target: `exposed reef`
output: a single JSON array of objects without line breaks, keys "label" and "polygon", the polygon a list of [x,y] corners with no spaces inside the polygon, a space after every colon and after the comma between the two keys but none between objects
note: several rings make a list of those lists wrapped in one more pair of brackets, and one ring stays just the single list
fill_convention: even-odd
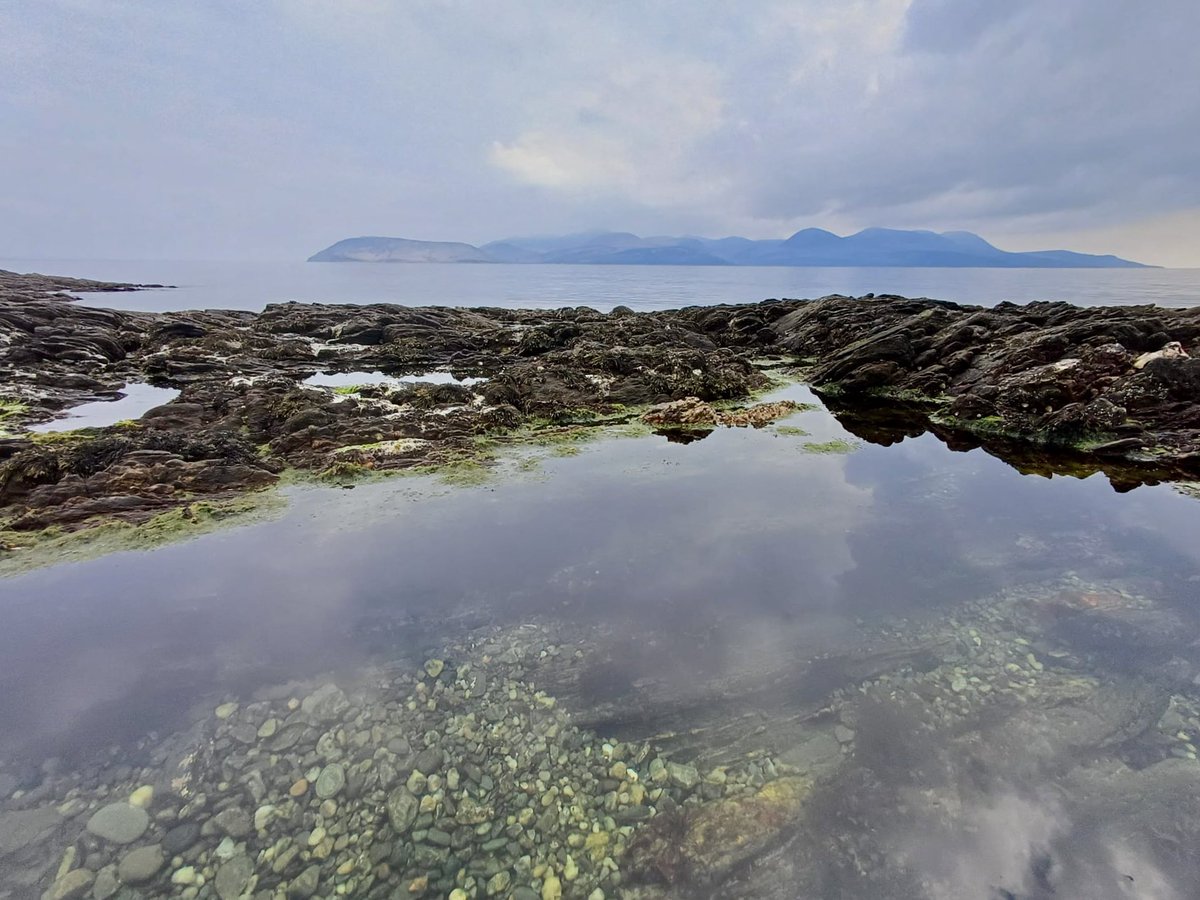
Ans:
[{"label": "exposed reef", "polygon": [[1190,355],[1200,339],[1200,308],[1164,309],[1152,306],[1085,308],[1063,303],[1002,304],[989,309],[887,296],[860,299],[833,297],[800,304],[774,325],[779,348],[811,360],[810,382],[844,406],[858,407],[874,398],[908,405],[908,413],[938,428],[1085,454],[1098,462],[1121,460],[1169,469],[1191,469],[1200,463],[1200,406],[1195,402],[1200,384],[1200,360]]},{"label": "exposed reef", "polygon": [[[949,443],[983,446],[1020,467],[1031,454],[1052,471],[1105,470],[1118,486],[1195,476],[1200,466],[1200,360],[1191,356],[1200,338],[1200,309],[1080,308],[1057,302],[988,309],[893,297],[787,300],[642,313],[619,307],[608,314],[587,308],[544,310],[421,308],[386,305],[275,304],[260,313],[214,310],[154,314],[83,307],[57,292],[137,287],[2,273],[0,291],[0,520],[9,544],[44,528],[78,529],[110,521],[139,522],[201,500],[221,502],[275,484],[286,470],[349,478],[370,472],[487,462],[495,443],[519,436],[645,419],[680,440],[718,426],[761,425],[788,412],[781,406],[730,408],[772,384],[766,370],[787,365],[814,385],[852,432],[870,440],[893,440],[929,428]],[[175,388],[179,396],[132,421],[52,435],[27,431],[85,402],[117,398],[130,383]],[[362,383],[327,388],[304,382],[322,371],[362,378]],[[420,382],[431,372],[472,379],[463,383]],[[381,376],[416,376],[417,383],[386,382]],[[886,424],[869,412],[884,405]]]}]

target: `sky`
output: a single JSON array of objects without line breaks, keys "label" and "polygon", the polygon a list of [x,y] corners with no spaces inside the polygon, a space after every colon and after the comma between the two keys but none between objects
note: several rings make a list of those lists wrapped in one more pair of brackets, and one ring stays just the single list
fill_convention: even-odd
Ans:
[{"label": "sky", "polygon": [[1010,250],[1064,248],[1122,255],[1161,265],[1200,266],[1200,57],[1200,4],[1193,0],[810,0],[533,2],[525,0],[207,0],[187,4],[142,0],[0,0],[0,258],[301,259],[342,238],[369,234],[478,243],[510,236],[606,228],[641,233],[782,237],[809,225],[846,233],[870,226],[974,231]]}]

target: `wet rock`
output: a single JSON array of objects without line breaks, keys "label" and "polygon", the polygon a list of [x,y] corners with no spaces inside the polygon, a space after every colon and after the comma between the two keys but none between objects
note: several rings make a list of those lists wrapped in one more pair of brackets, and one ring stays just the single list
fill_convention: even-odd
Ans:
[{"label": "wet rock", "polygon": [[630,870],[638,879],[705,886],[718,883],[739,865],[761,854],[784,836],[788,825],[798,816],[811,788],[810,781],[802,778],[780,778],[751,796],[705,803],[681,813],[655,818],[638,833],[629,850]]},{"label": "wet rock", "polygon": [[118,877],[116,865],[108,865],[100,869],[96,874],[91,894],[92,900],[107,900],[118,892],[121,885]]},{"label": "wet rock", "polygon": [[297,900],[307,900],[315,894],[319,887],[321,870],[319,865],[311,865],[303,870],[291,883],[287,890],[288,897]]},{"label": "wet rock", "polygon": [[86,869],[74,869],[56,880],[47,891],[42,894],[42,900],[77,900],[84,897],[93,883],[95,877],[93,873]]},{"label": "wet rock", "polygon": [[441,769],[445,758],[444,752],[436,747],[430,747],[420,752],[415,758],[413,763],[414,769],[428,776],[436,772]]},{"label": "wet rock", "polygon": [[107,805],[94,813],[85,825],[89,832],[111,843],[126,844],[134,842],[144,834],[150,823],[150,818],[145,810],[125,802],[120,802]]},{"label": "wet rock", "polygon": [[179,856],[179,854],[188,850],[200,839],[200,825],[196,822],[184,822],[169,830],[162,838],[162,850],[169,856]]},{"label": "wet rock", "polygon": [[0,859],[40,843],[48,838],[59,826],[64,818],[53,808],[36,808],[36,809],[0,812]]},{"label": "wet rock", "polygon": [[151,845],[135,849],[124,856],[118,865],[118,877],[123,884],[140,884],[151,880],[162,869],[166,861],[162,847],[158,845]]},{"label": "wet rock", "polygon": [[[1139,448],[1155,446],[1158,458],[1188,459],[1195,453],[1196,411],[1184,411],[1178,404],[1194,380],[1193,363],[1181,353],[1200,337],[1200,312],[1141,308],[1083,308],[1064,303],[1000,304],[990,309],[892,297],[859,300],[832,296],[798,306],[773,324],[780,349],[819,359],[811,374],[812,382],[851,400],[879,394],[928,400],[941,428],[1000,431],[1019,441],[1075,446],[1080,452],[1137,458]],[[1162,352],[1164,336],[1181,345],[1179,352]]]},{"label": "wet rock", "polygon": [[802,774],[825,769],[835,765],[842,759],[838,741],[832,733],[822,731],[790,747],[780,755],[780,762],[792,767]]},{"label": "wet rock", "polygon": [[642,417],[642,421],[647,424],[660,427],[715,427],[717,423],[717,415],[712,406],[696,397],[689,397],[683,399],[653,406]]},{"label": "wet rock", "polygon": [[387,815],[392,828],[398,834],[406,833],[415,820],[419,810],[419,799],[404,786],[393,791],[388,797],[386,804]]},{"label": "wet rock", "polygon": [[247,857],[243,855],[239,855],[221,865],[217,871],[214,883],[214,889],[220,900],[238,900],[247,889],[254,872],[253,862]]},{"label": "wet rock", "polygon": [[250,815],[244,810],[236,807],[223,810],[213,817],[213,823],[221,833],[237,839],[242,838],[252,832],[252,823]]},{"label": "wet rock", "polygon": [[337,719],[349,708],[350,704],[343,691],[334,684],[326,684],[304,698],[301,704],[301,710],[311,721],[323,723],[332,721]]},{"label": "wet rock", "polygon": [[336,796],[346,785],[346,772],[342,765],[334,763],[326,766],[322,769],[316,781],[314,790],[317,797],[321,799],[328,799]]},{"label": "wet rock", "polygon": [[666,762],[666,769],[667,775],[671,783],[685,790],[691,790],[700,782],[700,776],[698,770],[693,766],[670,762]]}]

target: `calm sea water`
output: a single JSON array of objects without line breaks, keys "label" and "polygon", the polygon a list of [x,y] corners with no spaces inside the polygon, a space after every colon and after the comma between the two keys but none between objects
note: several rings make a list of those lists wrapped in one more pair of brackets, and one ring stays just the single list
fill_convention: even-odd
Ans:
[{"label": "calm sea water", "polygon": [[[763,430],[722,430],[687,446],[654,436],[521,451],[495,481],[457,488],[429,479],[393,479],[354,488],[293,488],[283,517],[151,551],[119,553],[0,579],[0,773],[17,772],[23,787],[0,813],[82,797],[85,813],[44,840],[51,871],[92,810],[162,772],[170,753],[147,748],[196,722],[217,728],[215,770],[204,807],[156,800],[161,821],[140,842],[158,841],[177,817],[200,824],[231,807],[290,806],[287,786],[316,761],[338,759],[336,728],[315,745],[268,753],[240,717],[308,687],[268,688],[311,678],[349,684],[361,673],[400,671],[409,691],[423,658],[439,657],[461,666],[477,632],[545,636],[546,650],[578,666],[581,689],[563,704],[607,738],[660,743],[705,774],[718,761],[736,773],[746,752],[759,782],[792,764],[818,778],[808,804],[772,836],[771,853],[719,896],[958,900],[1184,898],[1200,894],[1196,863],[1200,678],[1200,503],[1167,485],[1116,493],[1101,475],[1085,479],[1026,477],[981,451],[953,452],[929,435],[886,447],[859,443],[820,407]],[[390,875],[396,897],[422,865],[447,886],[460,866],[487,874],[492,851],[443,851],[419,828],[412,857]],[[177,896],[169,871],[187,861],[212,874],[237,846],[220,847],[221,831],[205,825],[204,838],[136,896]],[[251,858],[285,831],[303,846],[316,826],[338,835],[348,825],[314,801],[266,838],[245,837]],[[582,787],[563,752],[542,757],[527,778]],[[762,821],[734,818],[728,846],[780,824],[764,812]],[[88,865],[103,866],[128,852],[84,836]],[[0,857],[5,878],[30,878],[28,856]],[[224,700],[242,703],[232,733],[211,712]],[[250,800],[240,784],[265,772],[267,797]],[[386,690],[364,711],[403,709]],[[450,712],[487,716],[467,695]],[[517,863],[513,884],[539,883]],[[329,897],[337,859],[320,876]],[[728,791],[711,774],[706,797]],[[614,881],[605,881],[605,897],[624,896]],[[711,896],[682,889],[655,897]],[[813,401],[802,387],[782,395]]]},{"label": "calm sea water", "polygon": [[753,302],[769,298],[811,298],[836,293],[857,296],[868,293],[888,293],[988,305],[1004,301],[1063,300],[1083,305],[1156,303],[1167,307],[1200,305],[1200,269],[985,269],[704,267],[426,264],[351,264],[268,262],[18,260],[0,260],[0,268],[117,281],[178,285],[175,291],[89,295],[88,303],[127,309],[163,311],[193,308],[261,309],[267,303],[291,300],[349,303],[389,302],[413,305],[489,306],[538,308],[585,305],[604,310],[623,304],[639,310],[720,303]]}]

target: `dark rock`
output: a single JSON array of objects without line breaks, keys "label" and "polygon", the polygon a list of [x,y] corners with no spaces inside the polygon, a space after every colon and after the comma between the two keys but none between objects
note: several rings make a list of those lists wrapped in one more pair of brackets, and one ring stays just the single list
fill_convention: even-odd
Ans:
[{"label": "dark rock", "polygon": [[199,824],[190,822],[177,825],[166,832],[162,841],[163,851],[170,856],[179,855],[193,846],[200,837],[201,829]]}]

